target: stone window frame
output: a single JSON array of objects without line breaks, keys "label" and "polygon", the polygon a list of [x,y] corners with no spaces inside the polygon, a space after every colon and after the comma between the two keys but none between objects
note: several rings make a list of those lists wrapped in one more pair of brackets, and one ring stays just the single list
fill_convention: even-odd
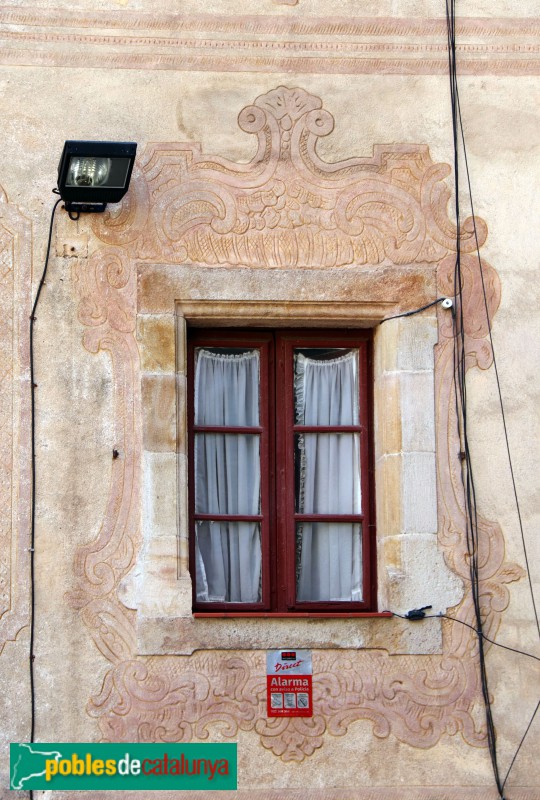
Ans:
[{"label": "stone window frame", "polygon": [[[322,269],[311,282],[312,298],[295,299],[294,271],[281,271],[284,299],[264,298],[269,290],[261,270],[228,271],[229,295],[241,298],[249,271],[251,296],[241,299],[223,300],[220,282],[204,298],[192,299],[195,284],[200,288],[205,268],[142,264],[138,265],[137,336],[142,358],[143,451],[143,545],[137,577],[137,641],[139,654],[188,654],[200,649],[270,649],[280,647],[291,637],[290,619],[203,618],[192,614],[192,591],[188,563],[186,327],[374,327],[374,423],[377,542],[378,610],[404,611],[429,602],[437,613],[457,603],[462,597],[461,581],[447,570],[437,543],[437,504],[435,430],[434,348],[438,339],[437,312],[432,309],[412,317],[382,321],[399,311],[401,296],[398,276],[389,299],[362,300],[361,270],[349,270],[349,281],[358,285],[357,296],[346,301],[314,298],[323,296],[330,276]],[[442,645],[440,623],[421,630],[396,618],[390,621],[372,614],[370,619],[315,619],[293,621],[295,635],[305,647],[384,648],[394,653],[440,653]],[[439,575],[426,596],[424,576],[427,568]],[[418,306],[425,302],[425,287],[417,292]],[[404,269],[403,284],[411,277]]]}]

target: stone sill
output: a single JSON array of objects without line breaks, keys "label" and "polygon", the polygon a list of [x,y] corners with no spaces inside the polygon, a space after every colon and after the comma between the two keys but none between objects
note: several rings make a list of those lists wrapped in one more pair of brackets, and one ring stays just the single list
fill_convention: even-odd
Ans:
[{"label": "stone sill", "polygon": [[234,618],[251,618],[260,619],[273,618],[296,619],[304,619],[317,618],[328,619],[336,618],[340,619],[359,618],[393,618],[393,613],[388,611],[382,612],[255,612],[246,612],[232,611],[230,612],[194,612],[192,616],[197,619]]},{"label": "stone sill", "polygon": [[432,619],[423,624],[400,619],[389,612],[331,615],[281,614],[267,615],[244,612],[226,612],[216,613],[202,612],[196,615],[182,617],[137,615],[137,645],[139,655],[191,655],[194,651],[215,650],[270,650],[293,646],[286,643],[294,642],[296,647],[306,649],[333,649],[338,650],[381,649],[393,655],[433,655],[442,653],[441,619]]}]

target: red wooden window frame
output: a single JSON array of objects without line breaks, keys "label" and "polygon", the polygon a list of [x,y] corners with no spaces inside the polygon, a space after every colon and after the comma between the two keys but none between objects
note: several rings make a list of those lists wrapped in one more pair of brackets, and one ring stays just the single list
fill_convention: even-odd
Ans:
[{"label": "red wooden window frame", "polygon": [[[259,521],[261,525],[262,571],[262,595],[260,603],[197,602],[195,580],[195,526],[198,519],[219,519],[214,515],[196,514],[194,481],[189,479],[190,568],[193,582],[193,610],[211,615],[340,616],[375,612],[376,604],[372,422],[372,395],[371,332],[367,330],[318,330],[190,329],[188,337],[188,402],[189,474],[194,476],[194,445],[197,432],[252,433],[260,437],[261,513],[255,517],[231,516],[218,518]],[[356,432],[360,439],[362,513],[357,515],[308,515],[295,513],[294,436],[297,432]],[[302,602],[296,601],[296,524],[300,521],[362,522],[363,602],[346,601]],[[259,348],[260,356],[259,427],[240,428],[194,425],[195,352],[197,347]],[[293,358],[295,348],[337,347],[357,348],[359,355],[359,425],[350,426],[300,426],[295,424]]]}]

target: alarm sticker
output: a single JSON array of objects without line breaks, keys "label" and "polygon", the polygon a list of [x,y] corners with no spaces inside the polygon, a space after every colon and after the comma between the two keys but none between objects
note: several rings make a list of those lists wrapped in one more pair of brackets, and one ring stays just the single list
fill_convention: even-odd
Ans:
[{"label": "alarm sticker", "polygon": [[284,650],[268,651],[267,656],[267,717],[313,717],[312,666],[311,650]]}]

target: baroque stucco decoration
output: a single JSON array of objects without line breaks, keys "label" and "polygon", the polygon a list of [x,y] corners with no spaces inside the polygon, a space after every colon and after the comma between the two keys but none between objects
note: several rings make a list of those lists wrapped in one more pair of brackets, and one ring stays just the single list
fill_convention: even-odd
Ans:
[{"label": "baroque stucco decoration", "polygon": [[[427,146],[375,146],[373,158],[353,158],[330,165],[317,156],[316,140],[333,132],[334,119],[322,106],[321,100],[302,90],[277,89],[257,99],[256,103],[241,110],[238,121],[242,130],[258,137],[258,149],[252,161],[241,165],[218,157],[206,158],[194,144],[151,144],[134,176],[132,188],[117,217],[106,216],[94,226],[98,237],[107,244],[121,246],[127,256],[144,261],[272,268],[299,267],[322,268],[388,263],[400,266],[411,264],[437,264],[455,245],[455,231],[446,213],[447,190],[442,181],[450,172],[448,165],[432,163]],[[473,252],[476,245],[472,225],[466,221],[463,227],[462,251]],[[477,220],[477,233],[482,244],[487,236],[486,224]]]},{"label": "baroque stucco decoration", "polygon": [[8,199],[0,185],[0,514],[0,653],[7,641],[15,640],[21,629],[28,625],[29,597],[29,579],[23,577],[29,575],[30,475],[30,464],[21,462],[19,454],[30,452],[29,365],[28,357],[31,284],[30,273],[32,238],[30,223]]},{"label": "baroque stucco decoration", "polygon": [[[286,761],[301,761],[323,745],[325,735],[343,736],[356,720],[371,720],[376,737],[396,736],[400,741],[423,748],[435,745],[443,734],[461,734],[470,745],[485,746],[487,737],[474,712],[480,700],[475,636],[466,626],[443,622],[443,655],[393,657],[383,651],[314,652],[316,715],[311,719],[266,719],[263,653],[197,653],[191,657],[137,657],[134,613],[123,606],[118,597],[119,583],[133,566],[140,541],[141,465],[140,367],[135,336],[136,314],[136,265],[193,263],[258,268],[292,266],[303,269],[388,264],[398,270],[415,263],[437,271],[440,292],[451,293],[456,231],[447,214],[449,166],[431,162],[427,146],[376,146],[373,158],[355,158],[332,164],[321,161],[316,152],[317,139],[332,132],[333,120],[319,99],[299,89],[277,88],[239,114],[240,128],[259,137],[257,153],[247,165],[203,155],[195,144],[149,145],[119,212],[94,220],[94,232],[104,244],[77,275],[85,348],[110,352],[115,376],[115,421],[121,458],[114,461],[108,510],[96,540],[80,548],[74,566],[78,587],[69,598],[78,607],[101,653],[111,663],[101,689],[89,702],[88,713],[98,719],[104,739],[126,741],[184,741],[207,738],[213,729],[225,737],[235,737],[240,730],[257,732],[264,747]],[[463,505],[453,400],[452,329],[441,316],[437,349],[436,392],[439,511],[439,543],[449,567],[468,585]],[[523,576],[521,568],[505,560],[503,535],[497,524],[480,518],[482,603],[487,635],[493,637],[509,600],[506,584]],[[477,264],[473,227],[469,219],[461,230],[467,366],[486,369],[492,361]],[[498,274],[484,262],[487,303],[492,317],[500,303]],[[475,619],[468,591],[454,615],[471,625]],[[484,222],[476,221],[480,245],[488,235]]]}]

